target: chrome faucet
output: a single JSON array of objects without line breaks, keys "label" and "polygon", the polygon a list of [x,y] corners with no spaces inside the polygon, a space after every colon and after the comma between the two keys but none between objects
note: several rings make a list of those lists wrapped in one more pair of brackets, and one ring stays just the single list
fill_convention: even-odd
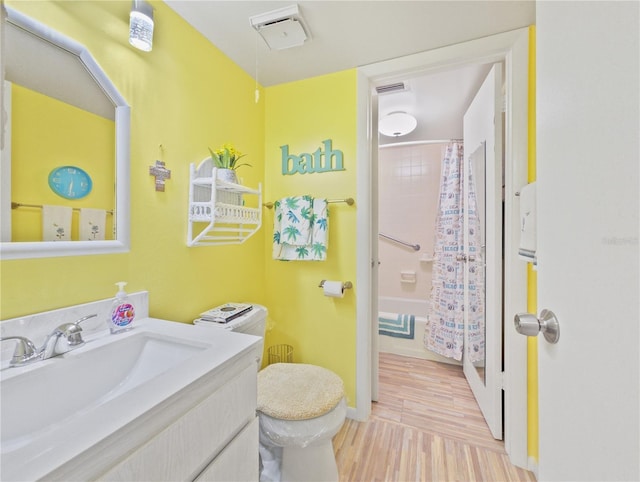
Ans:
[{"label": "chrome faucet", "polygon": [[81,318],[72,323],[66,323],[59,326],[51,333],[47,337],[43,345],[38,352],[38,356],[43,360],[63,354],[81,346],[85,343],[81,335],[82,329],[79,324],[86,320],[97,316],[97,314],[92,314]]},{"label": "chrome faucet", "polygon": [[0,338],[0,341],[13,340],[18,340],[11,360],[9,364],[11,367],[24,365],[33,361],[39,359],[39,354],[34,344],[27,338],[19,336],[9,336],[4,338]]}]

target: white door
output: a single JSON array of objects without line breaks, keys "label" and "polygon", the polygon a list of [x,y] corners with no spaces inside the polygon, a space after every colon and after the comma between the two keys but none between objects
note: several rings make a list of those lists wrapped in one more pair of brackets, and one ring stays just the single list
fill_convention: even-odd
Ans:
[{"label": "white door", "polygon": [[[465,294],[465,337],[463,367],[465,375],[494,438],[499,439],[503,438],[502,413],[502,190],[502,71],[501,64],[494,64],[464,116],[463,124],[464,142],[464,172],[472,171],[474,180],[481,236],[473,242],[470,238],[467,220],[470,210],[465,204],[465,238],[464,261],[466,268],[465,287],[469,286],[467,280],[471,270],[476,270],[479,274],[478,283],[473,286],[483,308],[484,320],[480,320],[480,329],[484,336],[484,346],[476,340],[470,343],[468,326],[471,319],[476,316],[468,307],[478,305],[470,302],[471,297],[468,289]],[[470,184],[465,173],[464,185],[464,200],[469,200]]]},{"label": "white door", "polygon": [[639,309],[639,196],[639,60],[640,2],[537,2],[537,120],[538,310],[549,309],[556,314],[561,332],[557,344],[550,344],[538,336],[539,388],[539,480],[577,481],[640,480]]}]

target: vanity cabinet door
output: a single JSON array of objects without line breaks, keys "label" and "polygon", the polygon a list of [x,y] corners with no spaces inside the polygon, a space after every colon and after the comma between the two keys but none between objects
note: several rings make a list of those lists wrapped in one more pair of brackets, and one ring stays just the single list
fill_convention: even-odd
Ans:
[{"label": "vanity cabinet door", "polygon": [[257,416],[238,435],[209,465],[195,480],[198,482],[217,482],[221,481],[234,482],[256,482],[259,478],[259,467],[258,446],[259,428]]},{"label": "vanity cabinet door", "polygon": [[[204,400],[101,477],[100,481],[126,482],[146,480],[174,482],[194,479],[210,461],[215,459],[245,427],[255,419],[257,392],[257,375],[255,362],[242,362],[245,366],[242,371],[215,391]],[[234,467],[235,472],[229,472],[230,476],[218,480],[237,480],[233,474],[244,471],[244,462]],[[258,446],[257,442],[250,448],[255,452],[254,457],[258,455]]]}]

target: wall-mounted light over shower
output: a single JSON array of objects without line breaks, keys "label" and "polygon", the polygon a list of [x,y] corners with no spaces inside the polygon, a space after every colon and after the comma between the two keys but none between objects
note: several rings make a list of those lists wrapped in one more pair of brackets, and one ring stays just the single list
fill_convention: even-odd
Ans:
[{"label": "wall-mounted light over shower", "polygon": [[143,0],[133,0],[130,16],[130,22],[129,43],[133,46],[143,51],[148,52],[152,50],[154,25],[153,16],[153,8],[149,3]]},{"label": "wall-mounted light over shower", "polygon": [[417,125],[417,121],[415,117],[405,112],[398,111],[390,113],[379,120],[379,132],[385,136],[394,137],[402,136],[408,134],[414,130]]}]

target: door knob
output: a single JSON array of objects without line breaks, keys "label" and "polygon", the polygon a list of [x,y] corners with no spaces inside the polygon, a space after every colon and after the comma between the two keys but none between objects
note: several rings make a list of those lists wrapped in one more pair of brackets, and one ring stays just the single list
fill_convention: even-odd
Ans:
[{"label": "door knob", "polygon": [[559,338],[559,323],[555,315],[552,311],[544,309],[541,313],[539,318],[532,314],[526,313],[520,313],[515,315],[514,320],[516,331],[521,334],[528,336],[536,336],[541,332],[547,342],[554,344],[558,342]]}]

